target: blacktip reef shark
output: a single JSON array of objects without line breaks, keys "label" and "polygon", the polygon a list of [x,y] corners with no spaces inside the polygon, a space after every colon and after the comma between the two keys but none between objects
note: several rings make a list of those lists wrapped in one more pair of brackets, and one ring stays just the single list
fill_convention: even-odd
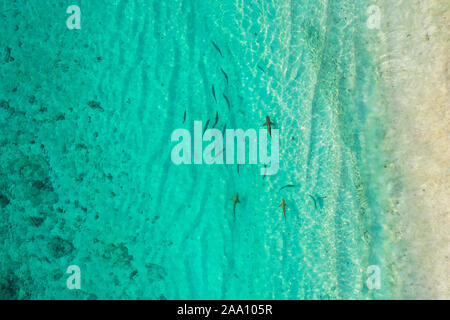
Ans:
[{"label": "blacktip reef shark", "polygon": [[282,201],[280,205],[278,206],[281,207],[282,207],[283,213],[285,220],[286,223],[286,209],[285,209],[287,206],[285,202],[285,200],[286,199],[282,198]]},{"label": "blacktip reef shark", "polygon": [[236,206],[239,202],[240,204],[239,195],[237,192],[236,195],[233,197],[229,199],[233,201],[233,216],[235,217]]},{"label": "blacktip reef shark", "polygon": [[270,137],[271,135],[271,131],[272,127],[270,126],[274,125],[273,121],[272,123],[269,116],[266,116],[266,122],[262,125],[267,126]]}]

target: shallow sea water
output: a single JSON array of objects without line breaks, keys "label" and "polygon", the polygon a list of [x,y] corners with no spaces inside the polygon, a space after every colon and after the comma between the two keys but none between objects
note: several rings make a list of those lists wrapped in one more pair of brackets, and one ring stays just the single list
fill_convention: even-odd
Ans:
[{"label": "shallow sea water", "polygon": [[[0,64],[0,247],[0,297],[6,299],[113,299],[375,299],[396,297],[395,271],[389,263],[389,233],[384,217],[390,206],[383,173],[386,156],[379,146],[383,138],[383,107],[378,86],[379,72],[372,56],[373,36],[366,25],[367,5],[361,1],[194,1],[124,1],[77,1],[82,13],[81,30],[68,30],[66,25],[68,1],[33,2],[21,0],[0,2],[0,47],[5,53]],[[233,165],[174,165],[170,160],[172,131],[179,128],[193,129],[194,120],[213,123],[218,112],[218,128],[260,129],[268,114],[280,131],[280,171],[263,179],[259,165]],[[369,290],[366,285],[368,266],[379,265],[383,275],[381,290]],[[67,290],[67,266],[79,265],[82,277],[81,290]],[[241,201],[233,218],[233,197],[238,191]],[[279,206],[282,198],[287,201],[286,222]],[[211,94],[214,85],[217,102]],[[296,186],[281,190],[288,183]]]}]

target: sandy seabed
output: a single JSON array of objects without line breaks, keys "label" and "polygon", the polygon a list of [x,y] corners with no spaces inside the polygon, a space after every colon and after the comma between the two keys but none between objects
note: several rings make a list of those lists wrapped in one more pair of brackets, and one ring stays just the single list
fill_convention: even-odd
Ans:
[{"label": "sandy seabed", "polygon": [[401,180],[401,194],[395,202],[395,209],[389,220],[393,229],[394,241],[405,244],[406,251],[397,253],[397,267],[400,272],[402,296],[406,298],[433,299],[450,299],[449,283],[450,229],[449,208],[450,204],[449,189],[450,151],[450,101],[448,92],[449,80],[449,27],[450,3],[445,0],[404,0],[400,1],[377,1],[382,13],[381,18],[380,40],[383,48],[380,57],[381,72],[384,80],[386,108],[389,120],[389,128],[386,135],[386,147],[394,157],[389,169]]}]

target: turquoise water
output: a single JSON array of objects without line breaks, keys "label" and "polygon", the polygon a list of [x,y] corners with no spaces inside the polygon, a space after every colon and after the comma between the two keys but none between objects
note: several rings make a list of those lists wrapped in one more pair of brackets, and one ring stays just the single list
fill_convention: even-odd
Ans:
[{"label": "turquoise water", "polygon": [[[66,9],[74,1],[0,1],[0,7],[0,50],[4,51],[0,65],[0,241],[0,297],[6,299],[359,299],[392,297],[394,287],[386,261],[388,232],[383,218],[388,203],[383,190],[383,154],[377,147],[383,136],[377,80],[379,76],[373,59],[364,1],[285,0],[275,1],[182,0],[76,1],[81,9],[81,30],[68,30]],[[213,123],[218,112],[218,128],[261,128],[268,114],[280,131],[280,169],[277,175],[262,178],[257,165],[229,165],[174,165],[170,160],[172,131],[181,127],[192,130],[194,120]],[[378,265],[383,273],[381,290],[369,290],[365,283],[369,265]],[[79,265],[81,272],[81,290],[69,290],[66,285],[68,265]],[[238,192],[240,199],[234,219],[232,197]],[[286,222],[279,204],[283,197],[286,202]],[[211,93],[214,85],[217,103]],[[280,189],[290,183],[296,187]]]}]

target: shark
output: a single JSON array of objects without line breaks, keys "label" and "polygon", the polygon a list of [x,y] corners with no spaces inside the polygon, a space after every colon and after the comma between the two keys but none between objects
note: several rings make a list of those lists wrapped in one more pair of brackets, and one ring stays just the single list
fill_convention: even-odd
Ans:
[{"label": "shark", "polygon": [[272,130],[272,125],[273,125],[275,124],[271,121],[269,116],[266,116],[266,122],[262,125],[267,126],[270,137],[271,136]]},{"label": "shark", "polygon": [[281,207],[282,207],[283,213],[285,220],[286,223],[286,209],[285,209],[287,206],[285,202],[285,200],[286,199],[282,198],[282,201],[280,205],[278,206]]},{"label": "shark", "polygon": [[239,195],[237,192],[236,195],[233,197],[229,199],[233,201],[233,215],[235,218],[236,214],[235,216],[236,208],[236,207],[239,202],[240,204]]}]

